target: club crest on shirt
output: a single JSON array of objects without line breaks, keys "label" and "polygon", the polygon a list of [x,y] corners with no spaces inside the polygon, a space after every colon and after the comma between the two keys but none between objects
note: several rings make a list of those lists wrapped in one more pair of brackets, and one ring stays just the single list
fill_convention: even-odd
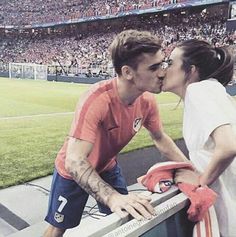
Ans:
[{"label": "club crest on shirt", "polygon": [[140,129],[142,125],[142,118],[136,118],[133,123],[133,128],[135,132],[138,132]]},{"label": "club crest on shirt", "polygon": [[64,215],[63,215],[59,213],[55,212],[54,218],[56,222],[60,223],[63,222],[64,218]]}]

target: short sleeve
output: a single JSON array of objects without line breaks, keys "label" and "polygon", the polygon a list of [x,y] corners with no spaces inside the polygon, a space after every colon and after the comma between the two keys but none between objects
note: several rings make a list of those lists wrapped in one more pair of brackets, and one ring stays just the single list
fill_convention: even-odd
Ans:
[{"label": "short sleeve", "polygon": [[193,116],[195,116],[195,120],[199,123],[197,126],[200,127],[203,133],[204,141],[206,141],[212,132],[218,127],[222,125],[230,123],[230,119],[228,115],[228,111],[226,109],[229,103],[225,89],[219,82],[206,80],[206,81],[194,83],[190,84],[187,89],[185,99],[185,105],[187,110],[188,108],[188,113],[192,113]]},{"label": "short sleeve", "polygon": [[80,139],[93,143],[95,142],[96,136],[98,130],[101,125],[102,118],[102,114],[104,114],[104,106],[100,100],[94,100],[92,101],[88,99],[88,100],[83,103],[83,104],[78,106],[76,110],[75,116],[72,123],[71,129],[69,135],[78,139]]}]

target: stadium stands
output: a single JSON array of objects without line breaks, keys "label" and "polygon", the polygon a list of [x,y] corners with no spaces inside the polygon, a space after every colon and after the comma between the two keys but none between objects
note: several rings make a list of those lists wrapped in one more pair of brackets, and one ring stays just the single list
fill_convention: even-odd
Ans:
[{"label": "stadium stands", "polygon": [[186,2],[186,0],[171,0],[173,1],[165,0],[129,0],[125,1],[113,0],[66,0],[62,1],[52,0],[39,0],[35,1],[27,0],[17,0],[9,1],[5,0],[0,2],[0,16],[1,14],[0,24],[5,25],[13,25],[17,26],[22,25],[29,25],[39,23],[49,23],[81,18],[89,16],[94,16],[110,14],[115,14],[119,12],[124,12],[129,11],[133,9],[147,9],[153,7],[162,6],[166,4],[182,2]]},{"label": "stadium stands", "polygon": [[[60,67],[60,71],[53,67],[49,67],[49,74],[56,74],[54,73],[76,75],[82,73],[88,75],[111,74],[109,58],[107,49],[115,34],[125,29],[132,28],[151,31],[160,37],[163,41],[163,46],[168,54],[177,43],[182,40],[193,38],[205,39],[216,46],[227,45],[231,45],[232,51],[235,52],[236,34],[232,32],[226,32],[226,26],[228,5],[216,5],[205,8],[183,9],[157,14],[157,13],[133,16],[134,15],[103,21],[95,21],[81,24],[65,25],[58,28],[48,28],[37,30],[33,30],[24,34],[17,31],[14,35],[8,36],[6,33],[5,36],[0,38],[0,71],[4,70],[8,70],[8,64],[12,62],[21,63],[34,63]],[[64,0],[59,2],[53,1],[17,1],[1,1],[0,6],[0,12],[2,12],[2,23],[14,24],[14,20],[17,24],[28,24],[26,21],[31,18],[42,23],[53,17],[55,21],[61,21],[57,17],[57,13],[62,17],[71,17],[71,14],[79,14],[80,10],[84,14],[91,9],[102,12],[103,7],[110,6],[110,11],[113,11],[111,7],[117,7],[124,12],[129,8],[142,8],[167,4],[181,1],[151,0],[131,0],[127,1],[107,0],[105,4],[101,4],[101,0],[97,1],[92,0],[68,1]],[[40,14],[40,19],[34,16]]]}]

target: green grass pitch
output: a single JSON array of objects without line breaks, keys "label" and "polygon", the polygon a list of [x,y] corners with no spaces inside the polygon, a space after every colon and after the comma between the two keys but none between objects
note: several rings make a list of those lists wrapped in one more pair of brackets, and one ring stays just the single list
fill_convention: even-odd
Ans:
[{"label": "green grass pitch", "polygon": [[[30,180],[48,175],[52,173],[56,155],[64,141],[70,127],[75,107],[81,95],[90,85],[81,84],[26,80],[0,78],[0,93],[1,97],[0,102],[0,166],[1,173],[0,180],[0,188],[23,183]],[[156,96],[160,107],[160,111],[165,131],[174,139],[182,137],[182,105],[179,105],[176,110],[175,108],[180,98],[168,93],[162,93]],[[121,152],[125,152],[153,145],[147,130],[142,129]]]}]

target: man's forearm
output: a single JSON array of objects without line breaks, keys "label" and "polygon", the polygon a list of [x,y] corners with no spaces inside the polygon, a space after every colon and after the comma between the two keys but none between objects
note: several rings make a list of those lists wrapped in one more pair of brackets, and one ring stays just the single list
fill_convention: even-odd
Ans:
[{"label": "man's forearm", "polygon": [[155,145],[158,149],[168,160],[180,162],[190,162],[182,152],[173,141],[169,136],[164,133],[162,136],[157,139],[154,138],[154,143]]},{"label": "man's forearm", "polygon": [[107,204],[108,200],[112,193],[116,192],[113,188],[102,179],[87,160],[82,158],[76,159],[78,160],[69,161],[69,165],[67,169],[75,181],[76,182],[88,193],[92,196],[98,201],[104,204]]}]

